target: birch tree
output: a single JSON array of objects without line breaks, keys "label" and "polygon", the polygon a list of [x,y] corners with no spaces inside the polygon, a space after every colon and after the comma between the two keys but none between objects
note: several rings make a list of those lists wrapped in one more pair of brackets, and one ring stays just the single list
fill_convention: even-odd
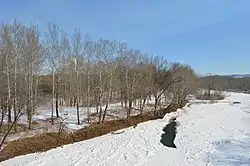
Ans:
[{"label": "birch tree", "polygon": [[[62,49],[62,45],[65,43],[62,29],[61,31],[58,26],[54,24],[49,24],[48,32],[46,34],[46,39],[45,43],[46,49],[47,58],[48,66],[49,66],[51,70],[52,80],[52,93],[51,112],[51,121],[53,125],[54,119],[54,109],[55,99],[56,85],[56,81],[58,78],[56,79],[56,72],[58,76],[58,74],[60,65],[62,64],[62,54],[63,56]],[[58,106],[58,94],[57,92],[56,104],[57,102],[56,111],[56,116],[59,117]],[[64,39],[63,40],[63,41],[60,40]]]},{"label": "birch tree", "polygon": [[79,90],[81,86],[80,84],[79,73],[79,69],[78,60],[83,57],[83,52],[84,50],[81,36],[80,29],[75,29],[73,40],[73,54],[75,66],[75,77],[74,81],[76,94],[75,99],[76,99],[77,119],[77,123],[80,124],[80,115],[79,108],[80,92]]},{"label": "birch tree", "polygon": [[104,58],[105,64],[107,67],[107,80],[110,80],[107,82],[108,92],[106,99],[106,103],[102,119],[102,121],[104,121],[106,116],[107,110],[111,100],[112,91],[114,78],[115,76],[115,70],[116,70],[118,65],[115,61],[116,55],[117,57],[118,47],[118,43],[115,41],[108,41],[107,44],[106,49],[104,54]]},{"label": "birch tree", "polygon": [[[90,104],[91,82],[91,69],[92,59],[94,52],[94,48],[93,41],[87,36],[85,37],[86,43],[85,41],[84,48],[83,56],[85,67],[86,65],[84,73],[86,73],[86,82],[85,87],[87,86],[86,98],[87,112],[87,120],[89,124],[90,122]],[[84,84],[83,85],[84,87]]]},{"label": "birch tree", "polygon": [[2,45],[3,43],[2,50],[2,54],[4,58],[5,66],[5,72],[7,83],[7,90],[6,105],[6,109],[8,113],[8,124],[12,123],[11,122],[11,88],[10,84],[11,84],[10,80],[11,72],[10,68],[11,66],[11,59],[12,59],[11,55],[12,46],[10,34],[10,26],[8,25],[2,25],[2,31],[3,29],[1,36],[2,34]]},{"label": "birch tree", "polygon": [[38,77],[35,75],[38,75],[43,59],[43,47],[41,43],[40,42],[38,28],[36,25],[32,25],[28,28],[26,28],[25,33],[25,37],[26,43],[24,61],[27,65],[27,68],[25,69],[27,73],[26,79],[27,79],[28,99],[27,110],[28,114],[29,130],[31,127],[32,119],[32,115],[34,112],[35,107],[34,102],[36,89],[36,84]]}]

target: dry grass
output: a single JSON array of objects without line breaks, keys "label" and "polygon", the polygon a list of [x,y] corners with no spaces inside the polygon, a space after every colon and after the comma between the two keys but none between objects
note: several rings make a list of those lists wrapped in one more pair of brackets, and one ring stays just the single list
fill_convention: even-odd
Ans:
[{"label": "dry grass", "polygon": [[[15,133],[17,131],[21,132],[22,131],[26,131],[27,130],[27,126],[24,124],[16,124],[16,131],[14,131],[14,128],[11,129],[10,134]],[[6,124],[2,124],[0,127],[0,136],[4,135],[9,129],[10,125]]]},{"label": "dry grass", "polygon": [[36,152],[41,152],[64,145],[89,139],[103,135],[119,129],[125,128],[136,125],[136,124],[153,119],[152,115],[146,114],[148,115],[140,115],[129,118],[130,119],[115,120],[104,122],[100,124],[94,123],[88,126],[73,133],[61,133],[59,136],[57,132],[51,133],[47,133],[17,140],[12,141],[8,143],[0,153],[0,161],[3,161],[12,158],[16,156],[23,155]]}]

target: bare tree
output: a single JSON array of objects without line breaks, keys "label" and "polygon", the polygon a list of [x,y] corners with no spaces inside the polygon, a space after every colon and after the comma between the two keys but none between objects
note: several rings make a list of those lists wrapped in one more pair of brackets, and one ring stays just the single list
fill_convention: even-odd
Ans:
[{"label": "bare tree", "polygon": [[25,29],[25,41],[26,45],[24,53],[26,58],[25,63],[27,64],[27,68],[25,69],[27,74],[26,78],[28,82],[27,84],[28,96],[28,101],[27,108],[28,116],[29,128],[30,130],[32,119],[32,115],[34,112],[34,103],[35,95],[34,97],[35,89],[35,83],[37,78],[36,75],[38,74],[38,70],[40,69],[42,61],[43,61],[43,47],[41,43],[40,44],[38,28],[36,25],[31,25],[30,27]]},{"label": "bare tree", "polygon": [[76,93],[75,100],[76,98],[77,115],[77,123],[80,124],[80,115],[79,108],[80,92],[79,90],[81,86],[80,84],[79,73],[79,69],[78,60],[84,56],[82,55],[84,51],[83,45],[81,37],[80,31],[79,29],[75,29],[75,31],[73,41],[73,53],[75,68],[75,79],[74,81]]},{"label": "bare tree", "polygon": [[159,103],[159,101],[163,94],[167,91],[168,91],[171,86],[183,80],[183,78],[182,76],[174,77],[174,75],[177,70],[177,68],[170,68],[167,62],[161,58],[157,57],[154,57],[153,59],[153,63],[152,63],[154,67],[153,70],[153,75],[151,86],[151,91],[154,97],[155,102],[154,103],[154,116],[156,116],[157,110],[157,106]]},{"label": "bare tree", "polygon": [[176,71],[173,76],[176,78],[178,77],[182,77],[182,79],[181,81],[176,83],[176,84],[171,85],[170,90],[169,88],[168,94],[172,95],[170,98],[172,99],[169,107],[176,105],[178,106],[184,103],[188,100],[187,96],[191,94],[195,94],[197,90],[197,77],[194,71],[190,66],[178,63],[174,63],[172,66],[172,70],[174,70]]},{"label": "bare tree", "polygon": [[6,106],[6,110],[8,111],[8,124],[12,123],[11,122],[11,88],[10,84],[11,84],[10,80],[11,70],[10,71],[11,64],[12,60],[11,62],[12,56],[11,58],[12,45],[10,37],[10,25],[2,25],[2,31],[1,35],[2,47],[1,51],[3,58],[4,62],[5,62],[4,66],[5,66],[3,71],[5,71],[4,74],[6,76],[7,84],[6,82],[7,88]]},{"label": "bare tree", "polygon": [[[38,31],[36,26],[32,25],[28,27],[26,27],[19,22],[15,21],[11,24],[3,24],[1,28],[1,39],[0,37],[1,49],[0,53],[4,63],[1,63],[2,71],[0,74],[1,78],[7,78],[6,82],[1,81],[0,85],[4,87],[7,85],[3,90],[1,101],[1,105],[2,115],[0,127],[2,130],[3,124],[3,120],[5,112],[8,111],[8,123],[9,125],[6,131],[1,130],[3,136],[1,141],[0,146],[2,146],[13,127],[16,132],[16,125],[20,117],[25,113],[25,108],[28,117],[28,121],[29,129],[31,128],[32,109],[34,109],[34,97],[35,99],[34,91],[35,87],[33,83],[35,79],[35,76],[40,67],[42,59],[42,45],[40,44]],[[13,110],[14,114],[11,114]]]},{"label": "bare tree", "polygon": [[[63,57],[61,56],[65,55],[63,51],[66,51],[67,49],[67,43],[66,34],[61,30],[60,30],[58,26],[54,24],[49,24],[49,28],[47,33],[46,34],[46,42],[45,42],[47,58],[48,66],[50,67],[52,75],[52,94],[51,113],[51,120],[53,125],[54,113],[54,109],[55,99],[56,101],[56,116],[59,117],[58,106],[58,92],[56,94],[56,90],[58,91],[58,87],[56,88],[56,80],[58,85],[59,84],[60,78],[57,78],[55,77],[59,75],[60,66],[61,66],[63,62]],[[55,98],[56,96],[56,100]]]},{"label": "bare tree", "polygon": [[106,64],[105,64],[107,67],[107,71],[108,73],[107,80],[109,80],[107,84],[108,88],[108,93],[106,99],[106,104],[103,115],[102,120],[103,122],[105,119],[105,118],[109,104],[111,100],[112,91],[114,78],[115,76],[115,70],[117,69],[118,63],[115,62],[115,59],[117,55],[118,47],[118,43],[114,41],[108,41],[107,46],[107,50],[105,52],[104,56],[104,60]]},{"label": "bare tree", "polygon": [[85,59],[84,64],[86,67],[84,73],[86,73],[86,81],[87,81],[85,85],[84,84],[81,86],[87,86],[86,98],[87,110],[87,120],[89,124],[90,122],[90,107],[91,85],[91,69],[92,59],[94,52],[94,45],[93,41],[86,36],[85,38],[86,42],[85,41],[84,48],[83,59]]}]

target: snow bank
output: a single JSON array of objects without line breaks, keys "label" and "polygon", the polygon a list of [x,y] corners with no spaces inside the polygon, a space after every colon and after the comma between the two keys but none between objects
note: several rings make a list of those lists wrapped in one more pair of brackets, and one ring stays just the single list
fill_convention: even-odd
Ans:
[{"label": "snow bank", "polygon": [[[171,165],[175,166],[182,165],[200,166],[209,165],[249,165],[250,153],[249,155],[250,147],[249,145],[250,141],[250,95],[242,94],[230,93],[228,97],[222,102],[212,104],[204,103],[192,103],[190,107],[186,107],[170,114],[168,114],[162,119],[142,123],[138,124],[136,128],[132,128],[123,129],[124,133],[115,135],[109,134],[99,137],[50,150],[42,153],[36,153],[18,157],[5,161],[0,164],[6,166],[19,165],[32,166],[36,165],[43,166],[52,166],[57,165],[64,166],[73,165],[77,166],[84,165],[93,165],[97,166],[102,165],[109,166],[129,166],[134,165],[139,166],[152,165],[164,166]],[[162,130],[172,116],[176,116],[179,123],[178,132],[175,141],[176,149],[169,148],[162,145],[160,141]],[[242,104],[230,104],[234,101],[238,101]]]}]

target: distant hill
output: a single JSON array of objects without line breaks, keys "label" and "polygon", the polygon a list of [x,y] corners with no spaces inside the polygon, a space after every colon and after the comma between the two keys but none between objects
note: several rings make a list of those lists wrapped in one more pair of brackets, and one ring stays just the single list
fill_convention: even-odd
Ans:
[{"label": "distant hill", "polygon": [[213,85],[217,88],[215,89],[224,90],[232,91],[243,92],[250,91],[250,74],[234,74],[230,75],[211,75],[207,76],[199,77],[199,84],[200,88],[204,88],[208,87],[209,83],[211,85]]},{"label": "distant hill", "polygon": [[250,74],[234,74],[230,75],[223,75],[226,76],[236,78],[250,78]]},{"label": "distant hill", "polygon": [[206,77],[204,78],[209,77],[222,77],[237,78],[250,78],[250,74],[232,74],[230,75],[198,75],[198,77],[202,78]]}]

